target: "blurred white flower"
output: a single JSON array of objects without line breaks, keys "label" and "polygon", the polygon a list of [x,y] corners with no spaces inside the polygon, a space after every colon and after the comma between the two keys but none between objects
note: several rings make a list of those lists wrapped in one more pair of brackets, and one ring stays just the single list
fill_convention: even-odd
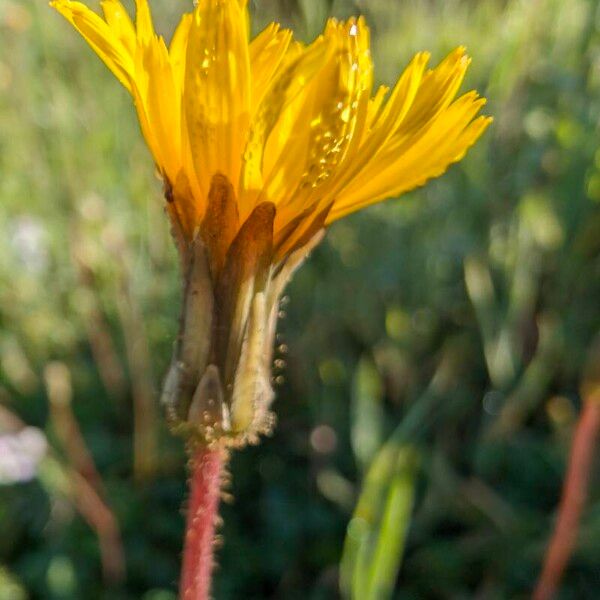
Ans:
[{"label": "blurred white flower", "polygon": [[48,261],[48,255],[46,245],[46,232],[44,226],[37,220],[29,216],[23,216],[15,220],[14,227],[11,237],[11,244],[19,260],[28,271],[38,273],[46,268]]},{"label": "blurred white flower", "polygon": [[45,435],[36,427],[26,427],[17,432],[4,433],[0,434],[0,485],[8,485],[16,483],[29,481],[36,477],[39,464],[46,454],[48,446]]}]

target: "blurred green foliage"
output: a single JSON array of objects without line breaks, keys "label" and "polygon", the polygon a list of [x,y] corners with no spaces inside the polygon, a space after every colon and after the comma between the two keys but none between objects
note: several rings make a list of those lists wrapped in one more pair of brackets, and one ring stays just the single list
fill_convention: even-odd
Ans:
[{"label": "blurred green foliage", "polygon": [[[458,44],[465,44],[474,59],[465,85],[486,94],[495,123],[466,159],[433,184],[338,223],[294,280],[280,333],[289,349],[284,383],[277,392],[278,426],[272,438],[233,456],[231,502],[224,505],[215,598],[337,598],[341,562],[342,587],[356,598],[521,598],[531,591],[554,518],[573,424],[580,406],[579,382],[587,350],[600,325],[600,16],[597,0],[372,0],[366,1],[254,0],[255,29],[274,19],[293,26],[303,40],[315,35],[328,15],[365,14],[372,28],[376,74],[390,84],[415,51],[430,49],[436,62]],[[0,487],[0,598],[93,598],[161,600],[175,599],[183,524],[180,505],[185,494],[185,456],[180,442],[167,433],[155,403],[175,332],[180,291],[176,258],[161,204],[161,193],[128,96],[71,28],[42,2],[0,0],[0,295],[0,425],[6,434],[26,424],[43,430],[50,448],[34,480]],[[600,589],[600,482],[594,478],[576,550],[562,586],[561,598],[596,598]],[[159,30],[168,33],[188,3],[153,1]],[[94,524],[97,498],[108,503],[117,520],[124,549],[126,576],[119,581],[117,533],[109,517]],[[41,437],[30,429],[13,442],[23,445]],[[84,487],[79,473],[86,473],[93,490]]]}]

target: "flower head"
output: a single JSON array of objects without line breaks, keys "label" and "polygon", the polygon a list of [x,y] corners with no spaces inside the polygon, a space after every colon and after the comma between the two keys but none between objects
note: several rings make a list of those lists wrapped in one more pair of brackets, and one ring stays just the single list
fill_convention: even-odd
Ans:
[{"label": "flower head", "polygon": [[449,165],[460,160],[491,122],[489,117],[477,116],[485,101],[473,91],[456,98],[469,62],[463,47],[455,50],[433,69],[428,69],[429,54],[417,53],[391,90],[383,86],[374,91],[368,29],[363,19],[329,20],[323,34],[307,46],[293,40],[292,33],[273,23],[250,41],[246,0],[198,0],[192,13],[183,15],[169,46],[155,33],[147,0],[136,0],[136,20],[132,22],[119,0],[102,0],[104,19],[76,1],[55,0],[51,4],[74,25],[133,97],[144,136],[164,181],[167,209],[185,268],[186,289],[181,330],[164,394],[173,419],[183,428],[201,432],[202,438],[223,437],[242,441],[269,427],[268,407],[272,399],[270,368],[278,300],[285,284],[327,225],[346,215],[383,199],[395,197],[443,173]]}]

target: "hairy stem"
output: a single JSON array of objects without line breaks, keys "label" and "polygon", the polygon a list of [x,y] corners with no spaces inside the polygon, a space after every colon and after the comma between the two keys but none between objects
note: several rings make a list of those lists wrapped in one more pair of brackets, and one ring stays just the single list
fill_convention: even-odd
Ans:
[{"label": "hairy stem", "polygon": [[215,448],[199,448],[192,457],[191,466],[190,494],[183,554],[183,563],[180,584],[180,599],[185,600],[208,600],[210,593],[214,559],[215,526],[217,521],[223,471],[227,460],[227,451],[219,446]]},{"label": "hairy stem", "polygon": [[556,525],[546,553],[543,569],[532,597],[535,600],[549,600],[555,596],[561,579],[576,542],[580,518],[586,500],[589,480],[589,475],[596,441],[600,425],[600,402],[589,400],[585,403],[577,425],[572,444],[567,473],[563,488]]}]

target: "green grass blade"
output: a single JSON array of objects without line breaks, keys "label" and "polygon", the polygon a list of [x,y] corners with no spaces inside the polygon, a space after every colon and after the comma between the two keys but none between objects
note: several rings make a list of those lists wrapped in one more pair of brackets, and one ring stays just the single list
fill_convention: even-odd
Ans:
[{"label": "green grass blade", "polygon": [[402,557],[411,517],[418,464],[418,453],[414,447],[400,443],[393,435],[374,459],[365,479],[362,491],[353,516],[349,524],[341,563],[340,584],[345,597],[364,600],[380,600],[390,597],[395,584]]},{"label": "green grass blade", "polygon": [[380,376],[374,364],[370,359],[363,357],[359,363],[353,380],[351,408],[352,419],[351,424],[351,438],[353,450],[358,463],[363,471],[370,465],[373,458],[383,443],[383,433],[384,413],[382,404],[383,388]]}]

